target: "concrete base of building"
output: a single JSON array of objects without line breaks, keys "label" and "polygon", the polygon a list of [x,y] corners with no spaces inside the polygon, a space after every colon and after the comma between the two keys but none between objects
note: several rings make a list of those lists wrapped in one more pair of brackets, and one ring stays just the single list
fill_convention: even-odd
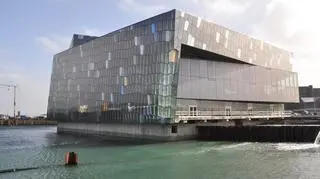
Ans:
[{"label": "concrete base of building", "polygon": [[154,142],[161,142],[174,141],[195,139],[197,135],[196,124],[169,124],[165,125],[147,124],[105,124],[71,123],[59,123],[57,130],[58,134],[68,134],[86,136],[95,136],[103,139],[110,140],[140,140]]},{"label": "concrete base of building", "polygon": [[207,126],[197,126],[198,132],[197,140],[214,141],[223,141],[246,142],[294,142],[311,143],[315,143],[319,144],[320,140],[320,125],[290,124],[269,124],[271,125],[233,126],[213,126],[215,125]]}]

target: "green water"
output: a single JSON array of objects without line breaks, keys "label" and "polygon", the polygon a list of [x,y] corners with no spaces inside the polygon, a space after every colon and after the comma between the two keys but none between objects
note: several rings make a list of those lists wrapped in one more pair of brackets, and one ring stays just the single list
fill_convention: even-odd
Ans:
[{"label": "green water", "polygon": [[[280,144],[208,142],[188,141],[182,142],[142,145],[122,144],[118,143],[116,144],[98,140],[68,136],[57,136],[55,127],[29,127],[11,128],[7,127],[5,128],[0,128],[0,169],[29,167],[40,166],[50,166],[33,170],[4,174],[0,174],[0,178],[8,179],[13,178],[106,178],[118,179],[127,178],[152,179],[158,179],[181,178],[185,179],[220,178],[243,178],[247,179],[254,178],[320,178],[319,165],[320,167],[320,149],[318,145],[310,144]],[[68,151],[73,151],[78,152],[80,165],[76,167],[65,167],[62,165],[64,161],[64,154]]]}]

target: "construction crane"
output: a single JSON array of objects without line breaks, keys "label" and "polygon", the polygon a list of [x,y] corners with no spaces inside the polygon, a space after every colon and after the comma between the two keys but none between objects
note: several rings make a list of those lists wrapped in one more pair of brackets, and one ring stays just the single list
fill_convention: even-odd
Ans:
[{"label": "construction crane", "polygon": [[14,113],[13,115],[15,120],[16,118],[16,91],[17,85],[5,84],[0,84],[0,87],[4,87],[13,88],[14,90],[13,106]]}]

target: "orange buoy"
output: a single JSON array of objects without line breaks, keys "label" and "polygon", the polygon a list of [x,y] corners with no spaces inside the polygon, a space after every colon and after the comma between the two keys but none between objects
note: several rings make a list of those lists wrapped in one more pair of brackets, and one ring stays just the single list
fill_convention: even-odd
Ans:
[{"label": "orange buoy", "polygon": [[74,166],[78,164],[78,158],[77,153],[73,152],[67,152],[65,156],[65,165],[72,166]]}]

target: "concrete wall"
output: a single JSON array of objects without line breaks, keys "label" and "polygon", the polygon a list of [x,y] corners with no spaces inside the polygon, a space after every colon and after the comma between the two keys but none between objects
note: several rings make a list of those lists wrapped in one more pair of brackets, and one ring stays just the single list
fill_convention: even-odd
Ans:
[{"label": "concrete wall", "polygon": [[262,125],[258,126],[197,126],[198,132],[197,140],[216,141],[233,141],[242,142],[246,141],[251,142],[304,142],[313,143],[318,135],[320,129],[320,125]]},{"label": "concrete wall", "polygon": [[194,139],[196,136],[196,127],[194,124],[190,124],[176,125],[177,129],[177,133],[172,133],[172,125],[160,125],[138,124],[98,124],[76,123],[58,123],[58,133],[73,134],[77,135],[92,136],[98,136],[110,140],[119,140],[126,139],[139,140],[164,141],[173,141],[187,139]]}]

